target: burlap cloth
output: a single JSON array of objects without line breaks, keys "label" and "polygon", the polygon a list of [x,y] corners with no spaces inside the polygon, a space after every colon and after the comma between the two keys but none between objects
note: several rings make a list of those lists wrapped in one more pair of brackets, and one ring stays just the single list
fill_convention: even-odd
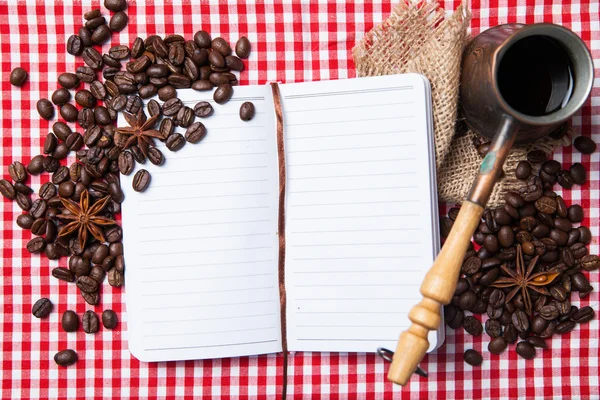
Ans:
[{"label": "burlap cloth", "polygon": [[[438,192],[440,201],[459,203],[464,200],[478,171],[482,159],[473,144],[476,134],[470,130],[457,128],[462,126],[458,113],[460,70],[462,52],[469,39],[467,32],[470,20],[470,13],[466,4],[460,5],[453,14],[446,17],[444,11],[434,2],[414,2],[410,0],[402,0],[382,24],[372,29],[352,50],[358,76],[371,76],[415,72],[425,75],[431,83],[432,93]],[[524,184],[513,176],[517,163],[526,158],[527,151],[539,149],[549,154],[563,141],[547,137],[526,146],[517,146],[512,149],[504,166],[504,176],[496,185],[487,206],[495,206],[501,203],[505,192]],[[562,140],[568,143],[569,131]],[[534,170],[540,167],[534,165]]]}]

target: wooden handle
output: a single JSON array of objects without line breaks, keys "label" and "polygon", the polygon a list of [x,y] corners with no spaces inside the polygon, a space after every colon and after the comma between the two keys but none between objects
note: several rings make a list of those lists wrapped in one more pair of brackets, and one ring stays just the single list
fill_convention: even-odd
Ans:
[{"label": "wooden handle", "polygon": [[449,303],[452,299],[465,254],[472,236],[480,222],[484,207],[470,201],[465,201],[462,205],[451,231],[433,265],[428,272],[421,286],[422,301],[411,309],[409,316],[412,323],[408,330],[404,331],[400,336],[387,377],[389,381],[402,385],[406,384],[429,348],[427,337],[429,331],[437,329],[441,322],[441,306]]}]

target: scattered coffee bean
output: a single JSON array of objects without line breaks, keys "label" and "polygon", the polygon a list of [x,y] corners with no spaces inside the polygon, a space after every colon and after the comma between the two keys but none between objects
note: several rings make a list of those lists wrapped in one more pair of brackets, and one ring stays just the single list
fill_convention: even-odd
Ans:
[{"label": "scattered coffee bean", "polygon": [[74,311],[70,310],[68,310],[63,313],[61,320],[61,325],[64,331],[67,332],[74,332],[78,329],[79,325],[79,319],[77,315]]},{"label": "scattered coffee bean", "polygon": [[10,83],[14,86],[19,87],[23,86],[23,85],[27,79],[28,75],[27,71],[24,68],[20,67],[16,67],[11,71],[10,78]]},{"label": "scattered coffee bean", "polygon": [[52,310],[53,309],[53,305],[51,301],[47,298],[40,298],[40,299],[36,301],[32,308],[32,314],[37,318],[44,318],[48,316]]},{"label": "scattered coffee bean", "polygon": [[593,153],[596,149],[596,144],[591,138],[584,136],[578,136],[574,141],[574,146],[577,150],[583,154],[589,154]]},{"label": "scattered coffee bean", "polygon": [[531,174],[531,164],[527,161],[522,161],[520,162],[519,162],[515,170],[515,177],[520,180],[526,180]]},{"label": "scattered coffee bean", "polygon": [[531,163],[535,164],[539,164],[545,162],[547,159],[547,154],[540,150],[533,150],[535,151],[530,151],[527,155],[527,160]]},{"label": "scattered coffee bean", "polygon": [[531,343],[524,341],[517,343],[516,350],[517,354],[518,354],[523,358],[528,359],[532,359],[536,356],[536,352],[535,348]]},{"label": "scattered coffee bean", "polygon": [[38,112],[41,117],[47,120],[53,119],[54,115],[54,108],[51,102],[47,99],[43,98],[38,101],[36,106]]},{"label": "scattered coffee bean", "polygon": [[496,337],[492,339],[488,345],[488,351],[493,354],[501,354],[507,348],[508,344],[508,342],[502,337]]},{"label": "scattered coffee bean", "polygon": [[99,320],[97,315],[93,310],[88,310],[83,314],[82,321],[82,327],[85,333],[92,334],[96,333],[99,329]]},{"label": "scattered coffee bean", "polygon": [[77,353],[73,350],[70,349],[66,350],[62,350],[55,354],[54,359],[55,363],[60,366],[66,367],[72,365],[76,363],[78,359]]},{"label": "scattered coffee bean", "polygon": [[115,32],[119,32],[124,29],[127,25],[128,21],[128,16],[124,12],[120,11],[114,14],[111,18],[109,24],[110,29]]},{"label": "scattered coffee bean", "polygon": [[116,313],[112,310],[108,309],[102,312],[102,322],[103,326],[107,329],[113,329],[117,326],[118,320]]},{"label": "scattered coffee bean", "polygon": [[221,104],[225,104],[232,97],[233,93],[233,89],[230,84],[225,83],[218,86],[213,95],[213,98],[216,103]]},{"label": "scattered coffee bean", "polygon": [[132,183],[133,187],[134,190],[138,192],[142,192],[146,190],[150,183],[151,178],[150,174],[147,170],[143,169],[139,169],[134,176]]},{"label": "scattered coffee bean", "polygon": [[482,364],[483,362],[483,358],[480,353],[475,350],[471,349],[470,349],[466,351],[465,352],[463,357],[466,363],[472,366],[478,366]]},{"label": "scattered coffee bean", "polygon": [[250,120],[254,117],[255,113],[255,107],[253,103],[251,102],[244,102],[240,107],[239,115],[241,120],[245,121],[249,121]]},{"label": "scattered coffee bean", "polygon": [[474,336],[478,336],[482,334],[483,330],[483,326],[482,326],[481,322],[472,316],[468,316],[464,318],[463,323],[463,327],[467,333],[468,333]]}]

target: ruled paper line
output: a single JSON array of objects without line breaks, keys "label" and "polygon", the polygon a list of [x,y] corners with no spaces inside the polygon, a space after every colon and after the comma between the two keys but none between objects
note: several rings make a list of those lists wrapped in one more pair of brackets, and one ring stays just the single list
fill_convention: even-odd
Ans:
[{"label": "ruled paper line", "polygon": [[[302,113],[314,111],[333,110],[348,110],[349,107],[343,106],[341,107],[328,107],[313,109],[308,108],[306,109],[304,108],[300,110],[286,110],[286,114],[294,113],[298,112],[302,112]],[[376,104],[368,104],[362,105],[362,104],[358,107],[353,107],[362,110],[366,108],[370,108],[384,106],[406,105],[415,103],[412,101],[408,101],[406,102],[380,103]],[[291,96],[286,96],[286,98],[293,98],[297,95],[289,95]]]},{"label": "ruled paper line", "polygon": [[286,95],[285,98],[290,100],[297,99],[309,98],[320,97],[337,96],[342,95],[351,95],[372,93],[376,93],[394,91],[398,91],[409,90],[415,87],[411,85],[405,85],[407,86],[386,87],[367,89],[362,89],[342,91],[323,92],[315,93],[311,93],[291,95]]},{"label": "ruled paper line", "polygon": [[140,228],[145,229],[156,229],[173,228],[191,226],[197,226],[216,225],[231,224],[242,223],[265,222],[271,221],[268,219],[263,219],[259,220],[237,221],[229,221],[209,223],[203,223],[183,224],[175,225],[171,224],[160,226],[153,225],[151,226],[140,226]]},{"label": "ruled paper line", "polygon": [[242,261],[225,262],[221,263],[192,264],[188,265],[165,265],[163,264],[155,266],[140,266],[140,269],[144,270],[145,269],[165,269],[180,268],[184,268],[195,267],[193,268],[204,266],[215,266],[230,265],[245,264],[249,264],[267,262],[272,262],[274,259],[266,259],[262,260]]},{"label": "ruled paper line", "polygon": [[392,186],[388,187],[370,188],[358,188],[336,189],[329,189],[317,190],[295,191],[290,191],[289,194],[300,193],[314,193],[331,192],[354,191],[380,190],[391,189],[402,189],[419,188],[415,185],[410,185],[408,186]]},{"label": "ruled paper line", "polygon": [[[268,182],[269,179],[256,179],[252,180],[246,180],[224,181],[209,181],[193,183],[185,183],[185,186],[190,187],[188,186],[207,185],[221,184],[244,183]],[[174,183],[176,184],[157,185],[153,185],[153,188],[174,187],[180,187],[183,185],[180,183]]]},{"label": "ruled paper line", "polygon": [[153,239],[146,239],[140,240],[140,243],[164,242],[167,241],[180,241],[202,239],[213,239],[226,238],[247,237],[264,236],[268,235],[275,234],[275,232],[268,232],[264,233],[253,233],[234,235],[229,235],[207,236],[199,236],[173,237],[171,236],[167,238]]},{"label": "ruled paper line", "polygon": [[233,251],[255,250],[264,249],[268,249],[273,248],[270,246],[261,246],[257,247],[247,247],[237,248],[215,249],[205,250],[183,251],[177,251],[161,253],[151,253],[141,254],[140,257],[147,257],[161,255],[184,254],[208,253],[214,252]]},{"label": "ruled paper line", "polygon": [[179,336],[200,335],[211,334],[226,333],[241,332],[250,331],[269,330],[275,328],[275,325],[270,327],[258,328],[248,328],[232,330],[210,331],[206,332],[200,331],[180,333],[181,332],[175,332],[160,334],[144,334],[144,337],[152,337],[175,336]]},{"label": "ruled paper line", "polygon": [[[194,280],[213,279],[221,279],[242,278],[273,275],[275,272],[271,272],[267,273],[258,273],[239,275],[230,275],[211,277],[206,276],[199,278],[190,278],[186,277],[185,279],[163,279],[163,278],[152,280],[143,280],[142,283],[154,283],[173,282],[177,282]],[[196,293],[202,293],[200,292],[193,292]]]},{"label": "ruled paper line", "polygon": [[396,161],[413,161],[417,159],[414,157],[408,157],[406,158],[395,158],[391,159],[373,160],[355,160],[349,161],[329,162],[313,163],[307,164],[309,163],[297,164],[288,164],[288,167],[316,166],[319,165],[331,165],[350,164],[373,163],[385,162]]},{"label": "ruled paper line", "polygon": [[[205,212],[222,211],[235,211],[240,210],[263,209],[267,209],[271,206],[257,206],[255,207],[242,207],[226,208],[214,209],[192,210],[187,210],[165,211],[161,211],[161,215],[175,214],[179,214],[186,213],[184,214],[195,213]],[[140,213],[137,215],[156,215],[156,212],[149,212],[147,213]]]},{"label": "ruled paper line", "polygon": [[165,309],[167,310],[172,309],[198,308],[213,307],[243,305],[251,304],[272,303],[274,300],[264,300],[260,301],[250,301],[230,303],[217,303],[205,304],[207,303],[199,304],[173,305],[162,306],[156,307],[144,307],[143,309],[144,311],[149,310],[161,310]]},{"label": "ruled paper line", "polygon": [[230,194],[216,195],[200,196],[178,197],[175,199],[171,198],[151,199],[147,199],[139,200],[139,203],[162,201],[183,200],[190,200],[206,198],[213,198],[228,197],[243,196],[266,195],[271,194],[268,192],[259,192],[255,193],[248,193]]},{"label": "ruled paper line", "polygon": [[410,175],[416,175],[417,171],[409,171],[405,172],[385,173],[366,174],[344,175],[320,176],[312,176],[293,178],[295,177],[288,177],[290,181],[295,180],[303,180],[312,179],[310,180],[319,179],[328,179],[351,178],[363,177],[386,176]]},{"label": "ruled paper line", "polygon": [[[142,294],[142,296],[167,296],[180,295],[199,294],[197,295],[214,293],[241,292],[251,290],[256,290],[273,289],[275,286],[269,286],[267,287],[258,287],[239,289],[229,289],[206,291],[183,292],[169,293],[152,293]],[[183,281],[203,280],[210,279],[208,278],[200,278],[196,279],[186,279]],[[228,277],[229,280],[232,277]]]},{"label": "ruled paper line", "polygon": [[372,132],[354,133],[334,134],[330,135],[310,136],[304,136],[286,137],[286,141],[292,140],[311,139],[317,139],[337,137],[363,136],[367,135],[369,136],[381,134],[396,134],[405,133],[416,132],[416,130],[402,130],[386,131]]},{"label": "ruled paper line", "polygon": [[220,344],[214,344],[199,346],[192,346],[170,347],[148,348],[143,349],[146,351],[151,351],[174,350],[180,350],[191,349],[221,347],[234,346],[238,346],[254,344],[269,343],[278,342],[277,338],[272,340],[268,340],[247,342],[239,342]]},{"label": "ruled paper line", "polygon": [[380,214],[382,215],[377,215],[355,216],[346,216],[324,217],[309,217],[291,218],[291,220],[312,220],[335,219],[346,219],[369,218],[392,217],[417,217],[421,214]]},{"label": "ruled paper line", "polygon": [[325,121],[309,122],[293,124],[285,124],[285,127],[288,128],[296,126],[307,126],[318,125],[323,126],[321,125],[338,124],[348,123],[365,122],[374,121],[393,120],[397,120],[410,119],[414,118],[414,115],[407,115],[405,116],[384,117],[376,118],[368,118],[350,119],[346,119],[330,121]]},{"label": "ruled paper line", "polygon": [[252,318],[264,316],[270,316],[277,315],[274,313],[262,313],[260,314],[255,314],[232,316],[223,317],[205,318],[178,319],[171,319],[149,320],[143,320],[144,323],[153,324],[157,323],[161,324],[169,322],[193,322],[215,320],[242,319],[245,318]]}]

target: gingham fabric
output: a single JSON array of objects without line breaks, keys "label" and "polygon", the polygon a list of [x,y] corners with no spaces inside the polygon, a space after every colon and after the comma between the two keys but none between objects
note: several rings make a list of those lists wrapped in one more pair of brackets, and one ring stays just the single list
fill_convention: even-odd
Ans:
[{"label": "gingham fabric", "polygon": [[[2,379],[0,383],[2,399],[57,398],[280,398],[283,385],[283,359],[282,354],[215,360],[141,364],[128,353],[124,291],[103,284],[101,306],[89,307],[78,295],[76,287],[52,278],[50,272],[55,265],[67,266],[65,258],[60,263],[28,253],[24,246],[32,234],[17,227],[14,220],[21,212],[16,203],[0,201],[2,260],[0,271],[2,280],[0,314]],[[414,377],[405,389],[386,382],[387,365],[373,354],[293,353],[289,355],[287,398],[359,398],[363,399],[412,398],[500,398],[600,398],[598,318],[563,336],[555,336],[547,350],[539,350],[536,359],[527,361],[517,356],[513,346],[499,357],[485,351],[489,339],[485,334],[478,338],[448,328],[445,344],[433,354],[427,356],[421,366],[429,372],[429,379]],[[177,33],[189,38],[200,28],[235,42],[243,34],[251,40],[253,50],[239,84],[260,84],[270,81],[294,82],[355,77],[350,51],[358,39],[390,13],[392,3],[341,1],[320,4],[307,2],[277,1],[273,4],[238,1],[205,3],[177,2],[129,3],[129,26],[102,48],[105,53],[114,44],[131,44],[136,36]],[[57,75],[83,65],[82,60],[66,54],[66,39],[81,26],[84,12],[102,5],[98,2],[0,2],[1,91],[0,156],[3,177],[8,177],[7,168],[14,159],[26,162],[41,151],[42,141],[52,123],[39,118],[35,106],[37,99],[50,96],[57,87]],[[555,22],[575,30],[591,48],[596,66],[596,83],[590,100],[573,120],[576,134],[588,135],[600,144],[600,14],[598,1],[496,0],[472,3],[472,33],[506,22]],[[590,253],[599,254],[599,151],[590,156],[583,156],[569,146],[553,155],[566,166],[579,161],[589,170],[589,183],[562,193],[567,203],[578,202],[586,209],[585,224],[590,226],[594,237]],[[113,308],[122,320],[115,332],[104,329],[94,335],[62,332],[59,315],[71,308],[81,315],[88,308],[100,313],[105,308]],[[73,347],[81,357],[76,366],[60,368],[51,359],[57,350]],[[31,315],[31,306],[39,297],[49,297],[56,307],[48,319],[38,320]],[[7,80],[11,69],[20,65],[30,72],[29,81],[20,89],[12,87]],[[483,366],[474,368],[462,362],[462,353],[470,347],[484,352]],[[575,305],[592,305],[598,314],[598,290],[582,301],[573,296]],[[599,270],[588,274],[595,288],[600,289]],[[36,190],[49,176],[32,177],[31,184]],[[446,1],[441,4],[448,11],[454,10],[460,1]]]}]

